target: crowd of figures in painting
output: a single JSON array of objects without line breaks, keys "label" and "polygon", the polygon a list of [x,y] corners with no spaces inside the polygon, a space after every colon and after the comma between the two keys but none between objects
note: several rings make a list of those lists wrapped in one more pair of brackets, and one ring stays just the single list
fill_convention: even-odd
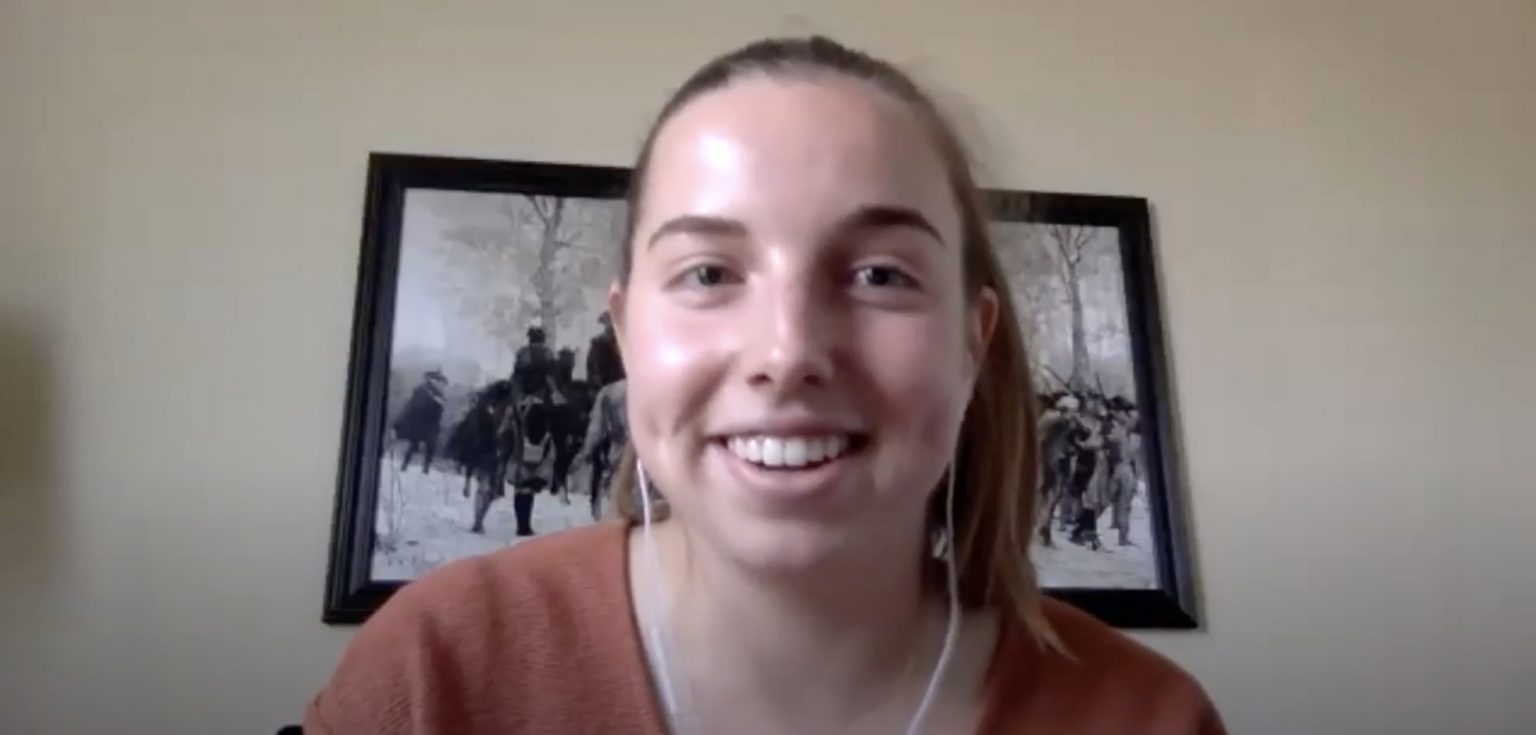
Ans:
[{"label": "crowd of figures in painting", "polygon": [[[486,516],[493,502],[505,496],[508,486],[514,490],[512,501],[517,537],[534,536],[533,509],[538,494],[546,491],[568,506],[573,489],[585,496],[592,520],[600,517],[604,490],[627,436],[624,420],[624,375],[611,327],[590,341],[585,379],[574,378],[575,349],[552,350],[541,327],[528,329],[528,343],[519,350],[511,377],[493,381],[475,392],[465,412],[451,422],[444,422],[447,377],[437,369],[425,373],[390,426],[399,473],[408,473],[416,462],[422,475],[429,475],[436,469],[445,469],[462,478],[461,497],[474,500],[470,532],[484,535]],[[434,463],[440,441],[446,468]]]},{"label": "crowd of figures in painting", "polygon": [[[626,441],[623,394],[625,383],[611,324],[601,308],[611,274],[602,267],[616,246],[623,203],[459,192],[414,192],[406,206],[385,456],[381,459],[373,577],[405,580],[447,561],[504,547],[531,536],[589,523],[602,515],[605,489]],[[1042,481],[1037,493],[1042,513],[1035,553],[1042,583],[1054,587],[1150,587],[1155,582],[1146,477],[1117,232],[1104,228],[996,222],[994,231],[1031,352],[1040,421]]]},{"label": "crowd of figures in painting", "polygon": [[526,538],[589,523],[601,515],[605,490],[625,441],[623,368],[611,322],[604,308],[624,205],[617,201],[413,189],[407,194],[403,219],[384,445],[375,510],[374,579],[405,580],[448,561],[505,547]]},{"label": "crowd of figures in painting", "polygon": [[1156,584],[1146,448],[1144,443],[1119,233],[1116,228],[995,221],[992,230],[1027,344],[1039,423],[1041,478],[1038,494],[1040,518],[1034,555],[1042,583],[1051,587],[1149,588]]}]

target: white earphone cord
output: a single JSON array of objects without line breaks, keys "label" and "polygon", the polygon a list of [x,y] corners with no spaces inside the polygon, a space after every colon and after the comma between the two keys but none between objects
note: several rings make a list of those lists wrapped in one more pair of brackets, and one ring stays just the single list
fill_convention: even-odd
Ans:
[{"label": "white earphone cord", "polygon": [[[669,715],[669,721],[675,729],[682,711],[670,674],[671,665],[667,657],[667,649],[661,624],[664,600],[669,591],[663,589],[659,595],[655,595],[647,629],[651,642],[652,655],[655,660],[662,697]],[[641,505],[643,524],[642,528],[644,545],[653,583],[660,584],[663,578],[659,556],[652,531],[652,512],[651,495],[648,480],[637,459],[636,467],[637,477],[642,493]]]},{"label": "white earphone cord", "polygon": [[[945,548],[949,610],[945,635],[939,656],[922,697],[906,731],[908,735],[917,735],[922,732],[922,724],[936,700],[958,639],[961,615],[958,588],[955,536],[953,519],[954,509],[955,472],[951,465],[946,485]],[[647,626],[661,690],[671,726],[676,730],[681,728],[685,714],[678,700],[676,688],[672,679],[661,622],[662,616],[658,610],[652,610],[651,619]],[[653,582],[662,583],[663,574],[652,530],[651,493],[648,478],[637,458],[636,475],[642,494],[642,536]],[[663,590],[657,601],[665,597],[669,590]]]},{"label": "white earphone cord", "polygon": [[961,617],[961,610],[958,591],[957,552],[953,518],[954,513],[955,470],[952,464],[947,473],[945,512],[945,532],[946,582],[949,606],[946,632],[940,654],[923,696],[907,730],[907,735],[916,735],[922,731],[922,724],[938,695],[942,681],[957,643]]}]

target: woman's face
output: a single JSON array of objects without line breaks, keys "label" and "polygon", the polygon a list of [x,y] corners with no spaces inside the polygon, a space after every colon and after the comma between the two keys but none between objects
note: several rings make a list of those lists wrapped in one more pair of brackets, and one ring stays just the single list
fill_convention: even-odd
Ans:
[{"label": "woman's face", "polygon": [[968,299],[962,286],[961,225],[942,159],[918,119],[901,102],[860,81],[829,76],[807,80],[741,79],[688,103],[666,123],[655,141],[633,242],[631,274],[611,298],[627,374],[631,434],[647,472],[689,530],[751,566],[795,570],[839,552],[917,543],[927,504],[951,457],[995,310],[995,294]]}]

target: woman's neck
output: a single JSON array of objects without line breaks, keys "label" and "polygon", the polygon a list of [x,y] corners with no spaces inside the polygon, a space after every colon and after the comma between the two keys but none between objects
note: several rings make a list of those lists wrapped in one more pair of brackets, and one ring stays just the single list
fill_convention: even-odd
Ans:
[{"label": "woman's neck", "polygon": [[[711,548],[707,541],[690,537],[682,523],[668,522],[654,528],[661,569],[660,578],[646,582],[650,594],[666,596],[672,676],[708,723],[711,711],[730,714],[739,723],[760,719],[766,731],[850,731],[858,722],[869,722],[870,731],[889,732],[905,726],[932,672],[942,641],[946,613],[940,601],[925,599],[920,581],[921,547],[864,550],[859,555],[849,553],[793,575],[752,572]],[[908,538],[923,538],[916,529]]]}]

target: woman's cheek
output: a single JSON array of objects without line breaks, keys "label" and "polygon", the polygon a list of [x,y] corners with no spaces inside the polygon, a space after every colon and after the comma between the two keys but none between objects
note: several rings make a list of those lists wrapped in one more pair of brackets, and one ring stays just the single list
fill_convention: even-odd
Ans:
[{"label": "woman's cheek", "polygon": [[[950,441],[963,417],[969,393],[969,380],[964,356],[958,347],[950,347],[951,335],[925,331],[920,335],[891,335],[886,344],[897,349],[888,349],[870,364],[879,376],[876,381],[883,389],[882,400],[894,422],[905,426],[913,441],[930,446]],[[937,350],[931,345],[946,345]]]},{"label": "woman's cheek", "polygon": [[883,329],[862,329],[862,352],[868,368],[881,376],[880,382],[893,393],[920,394],[951,393],[957,377],[964,373],[963,345],[956,339],[955,332],[936,320],[922,320],[910,322],[904,320],[890,323]]},{"label": "woman's cheek", "polygon": [[643,326],[636,336],[646,347],[645,353],[636,355],[631,376],[631,389],[643,395],[637,407],[642,411],[641,421],[655,436],[664,437],[684,433],[699,419],[718,379],[722,364],[720,357],[719,329],[697,324],[698,319],[665,319]]}]

